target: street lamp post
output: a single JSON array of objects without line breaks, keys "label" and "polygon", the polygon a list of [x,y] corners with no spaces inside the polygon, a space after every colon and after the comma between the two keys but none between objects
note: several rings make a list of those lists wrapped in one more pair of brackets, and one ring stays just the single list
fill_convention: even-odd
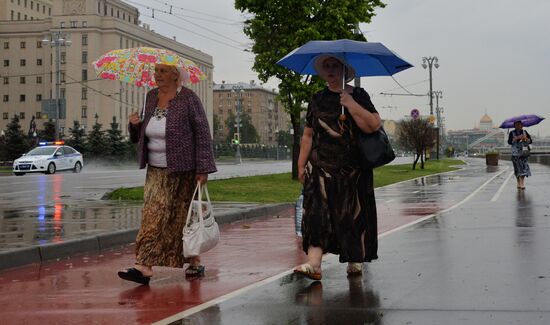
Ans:
[{"label": "street lamp post", "polygon": [[436,153],[436,159],[440,160],[439,159],[440,146],[441,132],[441,120],[439,103],[439,99],[442,98],[442,91],[438,90],[440,91],[433,91],[433,95],[435,96],[436,102],[436,117],[437,133],[436,146],[437,144]]},{"label": "street lamp post", "polygon": [[432,71],[433,67],[438,68],[439,66],[438,62],[438,58],[434,56],[435,57],[423,57],[422,60],[423,61],[422,66],[424,69],[428,68],[429,70],[429,84],[430,90],[429,88],[430,106],[430,115],[433,115],[433,100],[432,75]]},{"label": "street lamp post", "polygon": [[41,41],[44,45],[49,45],[53,48],[55,48],[55,57],[56,79],[56,105],[55,128],[55,137],[60,140],[60,127],[59,123],[60,115],[60,102],[61,96],[60,92],[61,76],[60,61],[61,51],[61,47],[69,47],[73,42],[67,39],[66,34],[56,31],[51,34],[51,40],[46,38]]},{"label": "street lamp post", "polygon": [[238,139],[235,158],[237,163],[240,164],[242,163],[240,148],[241,143],[240,138],[241,140],[240,132],[241,120],[240,115],[242,108],[242,96],[244,92],[243,86],[239,85],[234,85],[232,88],[232,94],[236,96],[236,113],[237,113],[236,117],[237,139]]}]

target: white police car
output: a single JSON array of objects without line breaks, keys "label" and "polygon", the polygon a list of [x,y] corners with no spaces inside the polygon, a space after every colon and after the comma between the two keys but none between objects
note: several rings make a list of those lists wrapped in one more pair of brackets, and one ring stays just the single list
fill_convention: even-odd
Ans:
[{"label": "white police car", "polygon": [[64,145],[64,142],[60,141],[54,142],[40,142],[38,146],[14,161],[13,166],[13,173],[18,176],[24,175],[26,173],[33,173],[38,172],[48,174],[53,174],[57,171],[66,170],[71,170],[76,173],[80,172],[83,166],[83,158],[81,154],[71,147]]}]

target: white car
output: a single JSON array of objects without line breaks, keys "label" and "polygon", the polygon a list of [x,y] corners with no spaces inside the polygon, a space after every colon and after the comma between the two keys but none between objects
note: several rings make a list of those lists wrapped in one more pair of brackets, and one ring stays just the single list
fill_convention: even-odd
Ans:
[{"label": "white car", "polygon": [[41,142],[39,148],[38,146],[14,161],[13,166],[13,173],[18,176],[24,175],[26,173],[37,173],[53,174],[57,171],[66,170],[71,170],[76,173],[80,172],[83,166],[83,158],[81,154],[71,147],[63,145],[63,142],[58,141],[56,142]]}]

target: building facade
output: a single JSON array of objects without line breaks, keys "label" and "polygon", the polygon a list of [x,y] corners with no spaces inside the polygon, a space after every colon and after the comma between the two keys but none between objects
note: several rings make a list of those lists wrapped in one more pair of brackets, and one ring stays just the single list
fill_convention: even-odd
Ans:
[{"label": "building facade", "polygon": [[482,152],[486,152],[495,148],[503,146],[507,140],[506,135],[504,131],[494,126],[492,118],[486,114],[479,120],[479,126],[474,127],[473,129],[463,130],[449,131],[447,135],[447,143],[457,150],[472,150]]},{"label": "building facade", "polygon": [[[146,89],[116,81],[98,79],[91,64],[97,58],[110,50],[143,46],[169,49],[195,62],[209,78],[191,87],[200,97],[205,108],[210,125],[212,125],[213,101],[212,83],[213,61],[210,55],[156,33],[146,24],[140,25],[138,9],[119,0],[62,0],[48,1],[14,0],[0,0],[0,78],[0,129],[4,129],[15,113],[19,116],[25,132],[32,117],[36,116],[39,130],[46,118],[55,118],[55,116],[44,116],[41,101],[56,98],[56,59],[59,58],[61,75],[60,86],[60,97],[66,100],[66,119],[59,119],[60,131],[66,135],[75,120],[84,128],[90,131],[96,120],[107,129],[115,116],[124,135],[127,135],[127,117],[131,112],[142,110]],[[55,35],[71,41],[70,46],[62,46],[58,57],[55,48],[42,41],[55,39]]]},{"label": "building facade", "polygon": [[290,117],[284,110],[282,105],[277,99],[278,93],[274,90],[266,89],[252,81],[249,83],[242,83],[231,84],[223,82],[220,84],[215,84],[213,91],[214,114],[217,118],[219,122],[219,127],[218,132],[223,135],[221,140],[226,138],[229,131],[227,127],[226,122],[230,115],[237,115],[238,96],[242,88],[242,111],[250,116],[253,124],[257,131],[260,137],[260,144],[272,146],[277,144],[277,132],[282,131],[289,132],[290,128]]}]

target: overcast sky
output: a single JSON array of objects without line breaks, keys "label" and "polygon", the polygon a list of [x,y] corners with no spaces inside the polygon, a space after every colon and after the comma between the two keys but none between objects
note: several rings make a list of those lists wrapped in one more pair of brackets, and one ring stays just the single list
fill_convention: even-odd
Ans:
[{"label": "overcast sky", "polygon": [[[504,119],[515,115],[533,113],[550,118],[550,23],[548,18],[550,13],[550,1],[546,0],[403,0],[399,1],[389,0],[386,7],[378,10],[371,24],[360,25],[368,41],[381,42],[415,66],[394,76],[408,91],[417,94],[427,94],[429,88],[428,71],[421,67],[422,57],[438,56],[440,67],[433,71],[433,90],[441,90],[444,96],[440,101],[448,130],[466,129],[476,127],[485,111],[497,125]],[[214,82],[234,82],[259,80],[251,68],[254,55],[242,51],[250,42],[242,32],[243,15],[234,8],[234,2],[230,0],[188,0],[184,1],[166,0],[127,0],[141,11],[141,21],[150,24],[155,31],[169,37],[176,36],[179,41],[212,55],[214,62]],[[384,119],[399,119],[408,114],[412,108],[418,108],[423,115],[429,114],[428,97],[396,96],[382,96],[379,92],[406,93],[389,77],[362,78],[362,85],[371,95],[378,110]],[[528,128],[532,135],[550,136],[550,121],[544,121],[539,126]],[[166,3],[174,5],[173,12],[182,17],[176,17],[156,11],[155,19],[149,18],[152,12],[139,4],[164,10],[170,10]],[[265,85],[270,88],[277,87],[276,79]]]}]

